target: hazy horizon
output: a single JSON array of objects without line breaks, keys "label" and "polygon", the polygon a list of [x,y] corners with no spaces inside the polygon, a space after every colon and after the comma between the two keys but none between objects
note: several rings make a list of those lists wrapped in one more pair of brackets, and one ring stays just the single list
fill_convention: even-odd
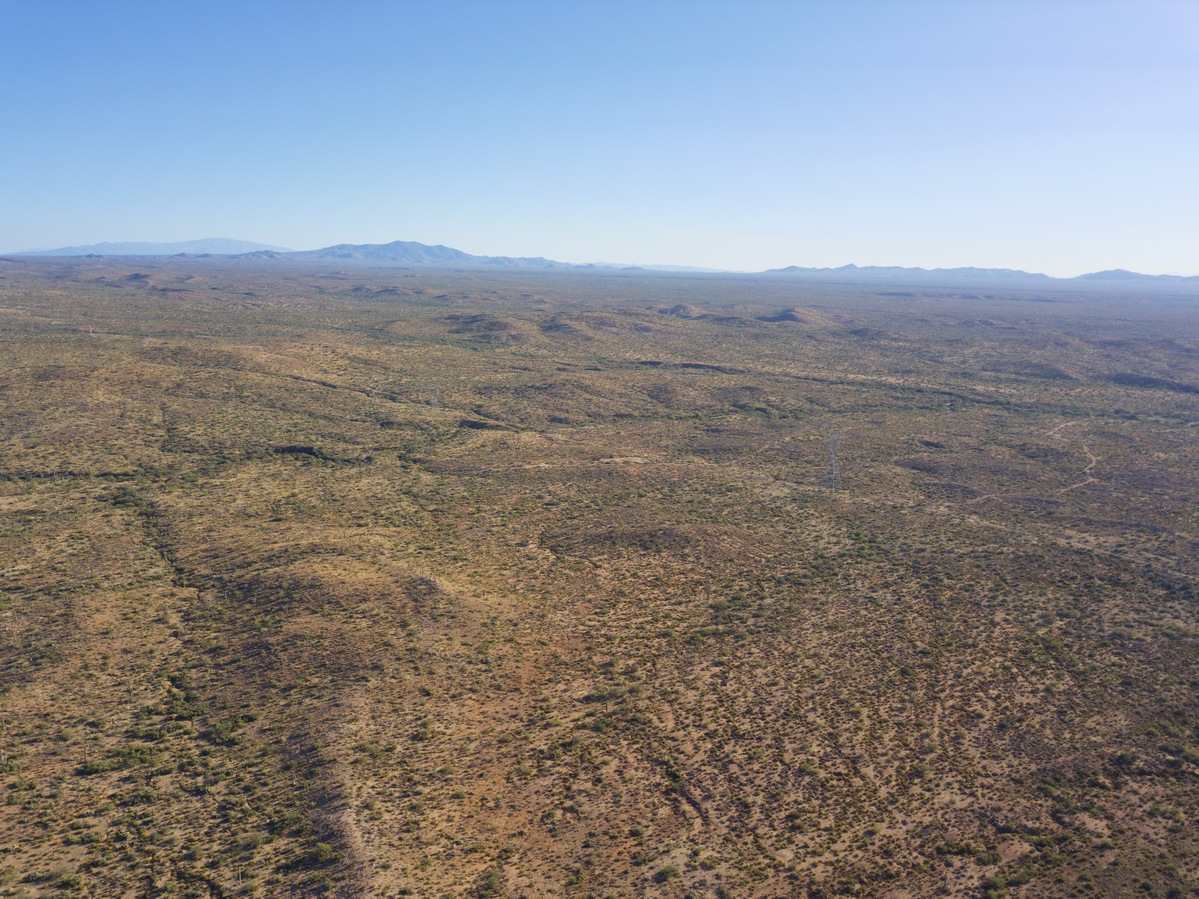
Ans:
[{"label": "hazy horizon", "polygon": [[407,239],[477,254],[757,271],[794,265],[1008,268],[1063,277],[1116,268],[1152,274],[1199,275],[1199,230],[1199,7],[1183,2],[968,5],[929,1],[896,6],[861,1],[830,7],[766,1],[748,8],[723,2],[567,7],[543,2],[422,8],[268,2],[248,8],[217,1],[205,13],[124,3],[65,11],[19,0],[6,13],[11,40],[0,73],[23,88],[0,99],[11,139],[0,146],[0,247],[6,253],[120,241],[175,242],[215,233],[300,250]]},{"label": "hazy horizon", "polygon": [[[96,248],[108,247],[157,246],[170,249],[158,249],[152,252],[97,253],[112,256],[167,256],[184,252],[211,255],[236,255],[241,253],[269,251],[281,253],[304,253],[348,244],[344,240],[319,247],[291,248],[234,238],[203,238],[189,241],[106,241],[91,245],[72,245],[15,251],[2,251],[0,255],[51,258],[70,258],[84,255],[80,253],[56,253],[64,250],[95,252]],[[1138,272],[1113,266],[1065,275],[1056,275],[1007,266],[976,266],[972,265],[948,266],[900,265],[882,266],[862,261],[843,263],[839,265],[805,265],[801,263],[787,263],[756,270],[708,267],[663,261],[635,263],[592,259],[565,260],[552,259],[548,261],[570,265],[612,267],[630,266],[639,268],[732,274],[756,274],[793,267],[816,270],[836,270],[849,267],[864,269],[879,268],[899,268],[930,271],[969,269],[987,269],[1018,272],[1030,275],[1044,275],[1064,279],[1111,271],[1123,271],[1148,276],[1199,277],[1175,272]],[[223,242],[255,244],[254,248],[232,251],[204,249],[180,250],[178,245]],[[417,243],[426,246],[447,246],[398,239],[364,242],[353,246],[384,246],[394,243]],[[460,247],[449,247],[475,256],[495,257],[504,255],[477,251]],[[529,254],[526,258],[548,258],[541,254]]]}]

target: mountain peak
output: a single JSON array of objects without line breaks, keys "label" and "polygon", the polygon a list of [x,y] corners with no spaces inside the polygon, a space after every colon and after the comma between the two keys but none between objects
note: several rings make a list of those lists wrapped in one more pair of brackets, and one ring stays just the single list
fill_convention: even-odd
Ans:
[{"label": "mountain peak", "polygon": [[340,244],[314,250],[288,253],[282,258],[312,260],[351,260],[380,263],[405,263],[414,264],[551,268],[574,268],[575,266],[538,257],[480,256],[442,245],[428,245],[417,242],[396,240],[389,243],[379,244]]}]

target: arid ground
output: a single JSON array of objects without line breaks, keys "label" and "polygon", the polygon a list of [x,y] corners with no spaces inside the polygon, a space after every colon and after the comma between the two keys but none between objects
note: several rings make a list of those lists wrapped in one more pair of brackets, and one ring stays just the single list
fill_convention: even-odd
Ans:
[{"label": "arid ground", "polygon": [[0,896],[890,896],[1186,896],[1199,894],[1199,305],[1197,298],[795,286],[784,279],[621,272],[497,272],[309,267],[201,259],[0,261]]}]

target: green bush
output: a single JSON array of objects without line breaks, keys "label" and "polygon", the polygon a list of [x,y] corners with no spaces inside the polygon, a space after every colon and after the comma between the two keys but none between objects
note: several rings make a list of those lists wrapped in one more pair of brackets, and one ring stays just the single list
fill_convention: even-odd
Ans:
[{"label": "green bush", "polygon": [[319,866],[328,864],[338,860],[340,856],[329,843],[319,842],[304,854],[303,860],[304,864],[311,866]]},{"label": "green bush", "polygon": [[671,864],[663,867],[654,875],[654,881],[658,883],[664,883],[676,879],[680,876],[680,872],[677,866]]}]

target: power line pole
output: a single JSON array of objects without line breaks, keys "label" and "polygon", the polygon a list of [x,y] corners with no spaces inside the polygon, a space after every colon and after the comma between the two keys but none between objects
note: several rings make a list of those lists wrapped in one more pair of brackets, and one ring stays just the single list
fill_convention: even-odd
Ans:
[{"label": "power line pole", "polygon": [[840,452],[843,435],[839,433],[827,437],[822,441],[828,450],[828,458],[824,472],[823,487],[832,492],[841,488],[841,475],[838,457]]}]

